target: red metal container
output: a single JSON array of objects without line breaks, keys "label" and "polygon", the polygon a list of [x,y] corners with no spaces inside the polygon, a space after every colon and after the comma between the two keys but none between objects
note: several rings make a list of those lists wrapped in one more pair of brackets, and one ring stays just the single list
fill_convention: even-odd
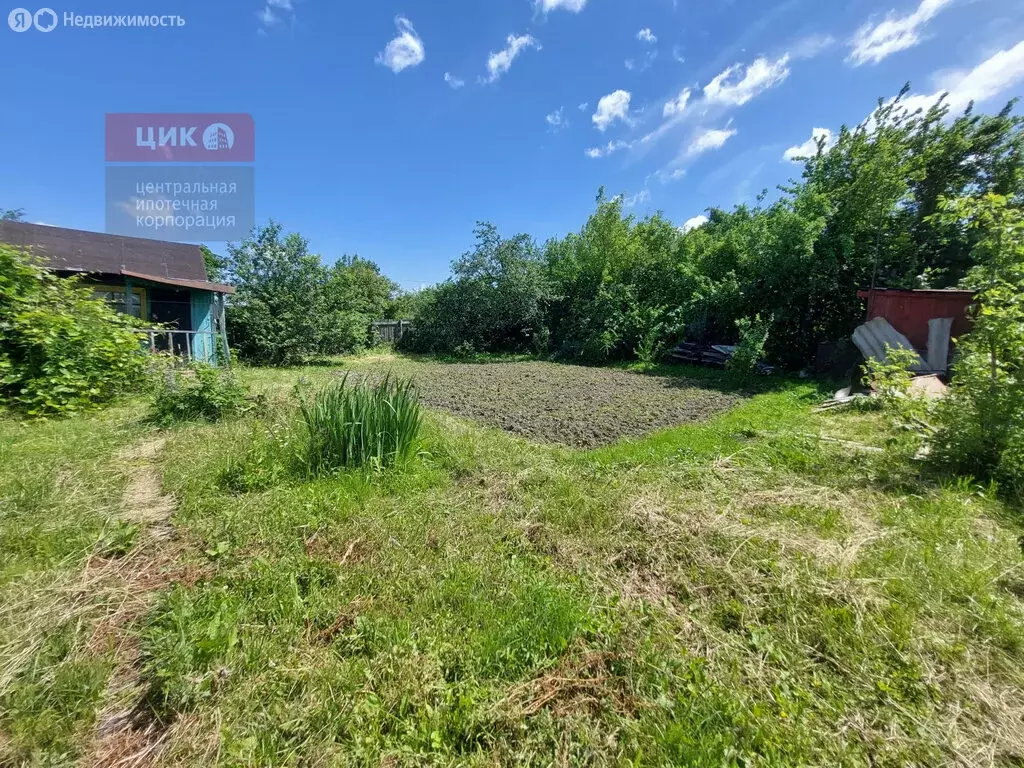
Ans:
[{"label": "red metal container", "polygon": [[953,318],[952,337],[956,338],[970,331],[972,322],[967,310],[973,302],[974,292],[958,290],[900,290],[874,289],[858,291],[858,296],[868,301],[867,320],[882,317],[907,338],[917,350],[925,351],[928,341],[928,321],[935,318]]}]

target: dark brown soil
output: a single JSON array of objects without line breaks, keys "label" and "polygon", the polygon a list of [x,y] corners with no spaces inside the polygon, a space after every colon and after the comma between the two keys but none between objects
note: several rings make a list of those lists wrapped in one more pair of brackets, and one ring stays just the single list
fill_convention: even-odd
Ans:
[{"label": "dark brown soil", "polygon": [[389,363],[372,364],[373,374],[382,374],[387,370],[413,378],[425,405],[500,428],[536,441],[588,448],[609,444],[625,437],[641,436],[663,428],[702,421],[733,406],[741,397],[710,389],[700,382],[679,377],[661,377],[610,369],[532,362],[480,364],[412,363],[402,362]]}]

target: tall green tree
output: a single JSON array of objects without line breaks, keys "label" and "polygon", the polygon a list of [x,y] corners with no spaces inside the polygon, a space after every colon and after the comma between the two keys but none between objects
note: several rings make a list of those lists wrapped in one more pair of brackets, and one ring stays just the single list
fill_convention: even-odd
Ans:
[{"label": "tall green tree", "polygon": [[502,238],[494,224],[481,223],[476,227],[476,246],[453,262],[453,278],[425,294],[417,316],[415,330],[408,342],[419,350],[439,353],[544,351],[548,344],[548,332],[546,323],[549,286],[545,267],[540,250],[528,235],[520,234],[508,239]]},{"label": "tall green tree", "polygon": [[228,246],[228,277],[237,290],[229,307],[229,332],[233,346],[241,356],[254,362],[272,365],[295,365],[322,350],[328,328],[325,289],[327,272],[318,256],[309,252],[308,241],[297,233],[283,235],[281,224],[272,221],[265,226],[257,228],[243,243]]}]

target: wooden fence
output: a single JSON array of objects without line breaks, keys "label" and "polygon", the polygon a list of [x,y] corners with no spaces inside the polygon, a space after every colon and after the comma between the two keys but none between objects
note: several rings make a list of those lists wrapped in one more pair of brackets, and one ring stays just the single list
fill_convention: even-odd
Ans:
[{"label": "wooden fence", "polygon": [[396,343],[402,339],[412,328],[412,321],[408,320],[382,320],[371,323],[374,332],[377,337],[383,343]]}]

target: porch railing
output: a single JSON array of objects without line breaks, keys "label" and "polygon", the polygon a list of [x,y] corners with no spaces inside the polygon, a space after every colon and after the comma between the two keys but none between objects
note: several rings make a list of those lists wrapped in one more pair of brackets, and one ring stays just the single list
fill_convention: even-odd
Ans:
[{"label": "porch railing", "polygon": [[230,362],[230,354],[225,334],[215,331],[193,331],[166,329],[143,329],[144,345],[150,352],[169,355],[184,362],[203,362],[216,365],[221,364],[228,366]]}]

